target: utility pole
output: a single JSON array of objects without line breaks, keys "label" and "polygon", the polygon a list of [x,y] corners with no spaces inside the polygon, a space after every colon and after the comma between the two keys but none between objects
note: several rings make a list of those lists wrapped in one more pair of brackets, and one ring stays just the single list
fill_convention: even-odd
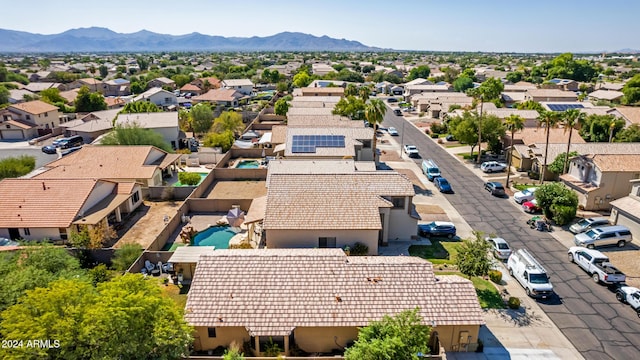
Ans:
[{"label": "utility pole", "polygon": [[482,131],[481,129],[482,125],[482,121],[483,103],[483,94],[480,94],[480,102],[481,100],[480,107],[480,114],[478,120],[478,148],[477,163],[480,164],[481,162],[481,150],[482,134],[481,136]]}]

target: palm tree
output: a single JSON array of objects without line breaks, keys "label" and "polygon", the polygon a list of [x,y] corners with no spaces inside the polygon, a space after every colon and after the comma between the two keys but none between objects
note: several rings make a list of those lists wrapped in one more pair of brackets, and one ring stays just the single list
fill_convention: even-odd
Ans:
[{"label": "palm tree", "polygon": [[344,92],[345,97],[352,96],[356,96],[358,92],[358,91],[357,87],[353,84],[348,84],[345,89]]},{"label": "palm tree", "polygon": [[507,172],[506,187],[509,188],[509,183],[511,171],[512,159],[513,151],[514,135],[516,131],[521,131],[524,127],[524,119],[518,115],[513,114],[505,119],[505,126],[506,130],[510,131],[511,135],[510,144],[510,148]]},{"label": "palm tree", "polygon": [[370,90],[369,86],[363,86],[358,89],[358,94],[361,99],[366,102],[369,98],[370,92],[371,94],[371,88]]},{"label": "palm tree", "polygon": [[586,115],[577,109],[568,109],[561,115],[560,122],[564,127],[564,132],[569,131],[569,135],[565,157],[563,169],[563,173],[567,173],[569,155],[572,135],[574,129],[579,130],[583,123]]},{"label": "palm tree", "polygon": [[373,132],[372,147],[374,162],[376,158],[376,147],[377,139],[376,135],[379,124],[383,122],[386,111],[386,106],[382,100],[377,99],[373,99],[365,106],[365,117],[368,123],[373,127]]},{"label": "palm tree", "polygon": [[540,183],[542,184],[544,180],[547,163],[548,149],[550,129],[556,126],[559,120],[559,113],[552,111],[548,111],[546,110],[541,112],[538,118],[538,128],[544,124],[546,133],[545,152],[544,158],[544,162],[542,168],[540,172]]},{"label": "palm tree", "polygon": [[618,119],[612,116],[611,117],[609,120],[609,141],[607,142],[611,143],[613,139],[613,134],[616,127],[617,121]]}]

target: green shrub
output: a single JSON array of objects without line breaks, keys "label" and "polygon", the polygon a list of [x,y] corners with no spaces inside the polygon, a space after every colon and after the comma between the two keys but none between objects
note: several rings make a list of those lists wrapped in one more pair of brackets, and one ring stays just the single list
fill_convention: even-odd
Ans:
[{"label": "green shrub", "polygon": [[528,171],[528,177],[531,179],[535,180],[539,180],[540,176],[541,175],[537,172],[533,171]]},{"label": "green shrub", "polygon": [[555,204],[551,206],[551,211],[553,215],[552,218],[555,223],[560,226],[570,223],[574,219],[576,215],[577,210],[576,206]]},{"label": "green shrub", "polygon": [[497,284],[500,284],[502,280],[502,272],[501,272],[497,270],[493,270],[489,271],[489,277],[491,281]]},{"label": "green shrub", "polygon": [[200,174],[192,172],[182,172],[178,173],[178,178],[181,184],[185,185],[189,185],[193,186],[198,184],[200,182],[201,178]]},{"label": "green shrub", "polygon": [[136,243],[129,243],[124,245],[120,248],[115,251],[114,259],[113,257],[112,262],[112,267],[116,270],[120,271],[124,271],[128,269],[136,260],[142,254],[143,250],[142,246]]},{"label": "green shrub", "polygon": [[431,133],[430,136],[432,138],[439,138],[439,134],[435,133]]},{"label": "green shrub", "polygon": [[443,134],[447,133],[448,130],[446,125],[438,122],[437,122],[430,124],[430,128],[433,133],[439,134]]},{"label": "green shrub", "polygon": [[23,155],[18,157],[10,157],[0,160],[0,180],[6,178],[16,178],[27,174],[32,171],[35,167],[35,157],[31,156]]},{"label": "green shrub", "polygon": [[350,255],[357,256],[363,256],[368,254],[368,246],[362,243],[358,242],[356,242],[350,249]]},{"label": "green shrub", "polygon": [[269,338],[269,342],[267,343],[264,351],[264,355],[268,357],[276,357],[280,355],[280,354],[283,350],[279,348],[278,344],[274,343],[272,339],[273,338]]},{"label": "green shrub", "polygon": [[519,309],[520,305],[520,299],[516,297],[510,297],[508,300],[508,307],[511,309]]}]

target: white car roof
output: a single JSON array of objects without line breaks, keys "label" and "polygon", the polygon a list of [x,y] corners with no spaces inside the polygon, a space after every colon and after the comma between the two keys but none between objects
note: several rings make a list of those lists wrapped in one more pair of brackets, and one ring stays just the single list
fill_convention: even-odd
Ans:
[{"label": "white car roof", "polygon": [[451,222],[439,221],[434,221],[434,224],[437,226],[453,226],[455,225]]}]

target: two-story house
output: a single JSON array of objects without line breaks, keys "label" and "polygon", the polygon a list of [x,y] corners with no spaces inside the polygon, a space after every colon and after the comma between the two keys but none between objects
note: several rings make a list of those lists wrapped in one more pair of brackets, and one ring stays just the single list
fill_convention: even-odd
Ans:
[{"label": "two-story house", "polygon": [[0,136],[4,139],[26,139],[45,134],[49,132],[54,128],[60,126],[60,113],[57,107],[39,100],[14,104],[9,106],[2,116],[1,123]]},{"label": "two-story house", "polygon": [[165,90],[160,87],[154,87],[140,94],[132,99],[133,102],[143,101],[147,101],[153,103],[161,108],[166,108],[170,106],[177,106],[178,104],[177,96],[173,93]]},{"label": "two-story house", "polygon": [[223,88],[235,90],[244,95],[252,95],[254,87],[254,85],[252,81],[248,79],[228,79],[220,81]]},{"label": "two-story house", "polygon": [[568,172],[560,177],[561,181],[569,188],[578,193],[579,205],[586,210],[608,210],[612,201],[626,196],[631,190],[631,180],[640,179],[640,154],[599,154],[597,155],[586,155],[574,157],[570,161]]},{"label": "two-story house", "polygon": [[160,77],[152,80],[147,83],[147,88],[150,89],[155,87],[164,88],[176,89],[176,85],[175,81],[165,77]]},{"label": "two-story house", "polygon": [[102,84],[102,89],[100,90],[104,96],[126,96],[131,94],[130,87],[130,83],[128,80],[119,78],[120,79],[114,79],[106,81]]},{"label": "two-story house", "polygon": [[640,238],[640,179],[635,179],[630,181],[631,187],[630,193],[625,197],[612,201],[610,204],[612,208],[611,211],[610,220],[612,224],[627,226],[631,231],[635,239]]}]

